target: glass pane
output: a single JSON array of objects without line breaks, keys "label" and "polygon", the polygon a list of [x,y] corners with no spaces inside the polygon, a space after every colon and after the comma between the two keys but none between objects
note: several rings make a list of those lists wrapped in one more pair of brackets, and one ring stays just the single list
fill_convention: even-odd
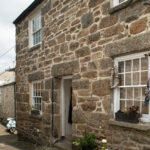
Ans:
[{"label": "glass pane", "polygon": [[133,88],[127,88],[127,99],[133,99]]},{"label": "glass pane", "polygon": [[133,107],[133,101],[127,101],[127,109],[129,109],[132,105]]},{"label": "glass pane", "polygon": [[124,62],[119,62],[119,73],[123,73],[124,71]]},{"label": "glass pane", "polygon": [[120,77],[120,86],[123,86],[124,84],[124,74],[121,74]]},{"label": "glass pane", "polygon": [[140,110],[140,101],[134,101],[134,106],[138,106],[139,108],[139,112]]},{"label": "glass pane", "polygon": [[121,111],[125,111],[125,101],[122,101],[121,99],[120,104],[120,109]]},{"label": "glass pane", "polygon": [[146,87],[143,87],[142,90],[142,100],[145,100],[145,97]]},{"label": "glass pane", "polygon": [[125,99],[125,95],[126,91],[125,92],[126,89],[125,88],[121,88],[120,91],[120,99]]},{"label": "glass pane", "polygon": [[126,72],[131,72],[131,60],[127,61],[126,62]]},{"label": "glass pane", "polygon": [[141,72],[141,84],[143,85],[147,84],[148,78],[148,72]]},{"label": "glass pane", "polygon": [[131,73],[126,73],[126,80],[125,81],[126,85],[131,85]]},{"label": "glass pane", "polygon": [[139,59],[134,59],[133,62],[133,71],[139,71]]},{"label": "glass pane", "polygon": [[145,58],[141,58],[141,70],[148,70],[148,57],[143,57]]},{"label": "glass pane", "polygon": [[139,72],[135,72],[137,73],[133,73],[133,85],[139,85]]},{"label": "glass pane", "polygon": [[142,114],[148,114],[149,113],[149,109],[147,105],[146,107],[144,104],[144,102],[142,102]]},{"label": "glass pane", "polygon": [[134,99],[136,100],[140,100],[141,98],[141,88],[134,88]]}]

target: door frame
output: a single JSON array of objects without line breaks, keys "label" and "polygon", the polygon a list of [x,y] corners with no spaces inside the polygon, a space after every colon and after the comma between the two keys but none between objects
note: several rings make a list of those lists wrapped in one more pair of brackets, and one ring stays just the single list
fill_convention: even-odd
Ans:
[{"label": "door frame", "polygon": [[62,76],[61,86],[62,84],[61,88],[62,86],[61,91],[62,95],[61,93],[62,97],[62,99],[61,108],[62,112],[61,110],[62,116],[61,114],[62,118],[61,120],[62,120],[61,124],[62,132],[62,136],[66,136],[65,133],[66,135],[65,130],[65,104],[64,91],[64,81],[68,79],[72,79],[72,76],[64,76],[63,78]]}]

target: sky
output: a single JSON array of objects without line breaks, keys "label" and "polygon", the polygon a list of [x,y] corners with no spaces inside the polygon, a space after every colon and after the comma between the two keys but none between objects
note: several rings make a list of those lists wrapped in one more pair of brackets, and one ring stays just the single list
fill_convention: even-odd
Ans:
[{"label": "sky", "polygon": [[15,26],[12,22],[30,5],[34,0],[2,0],[0,6],[0,73],[6,70],[15,66],[15,30]]}]

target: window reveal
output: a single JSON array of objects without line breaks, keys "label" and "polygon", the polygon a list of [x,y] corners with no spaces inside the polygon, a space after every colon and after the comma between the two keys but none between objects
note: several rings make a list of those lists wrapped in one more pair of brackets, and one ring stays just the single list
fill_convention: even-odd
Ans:
[{"label": "window reveal", "polygon": [[41,83],[33,83],[33,91],[32,104],[33,108],[41,111],[42,109],[42,96]]}]

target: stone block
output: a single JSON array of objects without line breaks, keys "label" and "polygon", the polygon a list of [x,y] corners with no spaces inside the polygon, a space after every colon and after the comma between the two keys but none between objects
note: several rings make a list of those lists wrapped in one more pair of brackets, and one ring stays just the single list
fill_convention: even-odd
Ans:
[{"label": "stone block", "polygon": [[97,68],[94,62],[89,62],[88,65],[88,70],[96,70]]},{"label": "stone block", "polygon": [[89,71],[85,73],[84,72],[82,76],[85,78],[92,79],[97,78],[97,71]]},{"label": "stone block", "polygon": [[92,87],[92,91],[94,95],[101,96],[109,95],[110,93],[110,79],[106,78],[107,79],[101,79],[94,82],[93,81]]},{"label": "stone block", "polygon": [[124,29],[122,25],[118,24],[118,25],[113,26],[105,30],[103,34],[103,37],[107,38],[118,34],[124,31]]},{"label": "stone block", "polygon": [[92,13],[88,13],[88,14],[83,15],[81,19],[82,28],[86,28],[90,26],[93,22],[93,14]]},{"label": "stone block", "polygon": [[80,109],[74,108],[76,109],[73,109],[72,117],[73,123],[85,123],[85,117],[83,111]]},{"label": "stone block", "polygon": [[82,110],[85,111],[89,111],[90,112],[95,110],[96,108],[96,102],[90,101],[88,101],[84,103],[81,105]]},{"label": "stone block", "polygon": [[68,47],[67,43],[63,43],[62,45],[61,43],[60,52],[62,54],[69,52],[68,51]]},{"label": "stone block", "polygon": [[60,35],[57,37],[57,39],[58,43],[62,43],[65,42],[65,34],[64,33]]},{"label": "stone block", "polygon": [[72,50],[72,51],[78,48],[79,47],[79,43],[77,42],[71,42],[70,45],[70,50]]},{"label": "stone block", "polygon": [[91,8],[96,7],[103,2],[105,1],[103,0],[90,0],[89,3],[89,7]]},{"label": "stone block", "polygon": [[28,21],[25,21],[23,27],[24,30],[28,29]]},{"label": "stone block", "polygon": [[44,72],[39,71],[28,75],[28,81],[31,82],[44,79]]},{"label": "stone block", "polygon": [[88,29],[83,29],[83,30],[79,32],[78,37],[78,38],[82,38],[87,36],[89,33],[89,29],[87,28]]},{"label": "stone block", "polygon": [[110,58],[103,58],[98,61],[99,66],[99,70],[104,70],[108,69],[112,67],[112,59]]},{"label": "stone block", "polygon": [[56,46],[57,42],[56,44],[56,40],[53,39],[53,40],[48,41],[48,43],[49,47]]},{"label": "stone block", "polygon": [[90,50],[88,46],[84,46],[86,47],[83,47],[75,51],[76,57],[79,57],[77,58],[82,57],[89,55],[90,55]]},{"label": "stone block", "polygon": [[90,33],[93,33],[97,31],[97,24],[93,24],[90,29]]},{"label": "stone block", "polygon": [[89,80],[76,80],[78,81],[73,81],[72,84],[73,89],[76,90],[85,89],[89,89],[89,84],[90,86]]},{"label": "stone block", "polygon": [[130,31],[131,34],[137,34],[145,30],[147,25],[147,17],[146,17],[144,18],[143,18],[131,24]]},{"label": "stone block", "polygon": [[42,11],[42,15],[45,15],[51,8],[51,0],[49,0],[44,7],[43,6],[41,13]]},{"label": "stone block", "polygon": [[45,80],[45,89],[51,89],[52,87],[52,78]]},{"label": "stone block", "polygon": [[132,16],[127,16],[125,20],[126,23],[129,23],[138,19],[138,16],[136,15],[130,15]]},{"label": "stone block", "polygon": [[121,55],[133,52],[140,52],[144,50],[148,50],[150,47],[150,39],[149,41],[150,36],[150,32],[146,32],[148,33],[141,34],[137,36],[133,37],[132,37],[125,39],[115,42],[108,44],[105,46],[105,55],[108,56],[113,57],[119,55]]},{"label": "stone block", "polygon": [[42,101],[49,101],[50,97],[49,96],[49,90],[42,90]]},{"label": "stone block", "polygon": [[112,26],[116,24],[118,20],[117,16],[109,16],[102,18],[99,26],[100,30],[101,29]]},{"label": "stone block", "polygon": [[90,44],[94,42],[99,40],[100,38],[100,32],[96,32],[98,33],[91,34],[88,38],[88,43]]},{"label": "stone block", "polygon": [[109,2],[104,3],[101,8],[102,10],[102,14],[105,15],[109,14],[110,6],[110,1],[107,1]]},{"label": "stone block", "polygon": [[52,70],[52,76],[56,77],[59,76],[71,75],[75,73],[78,73],[79,71],[79,62],[77,61],[72,61],[70,62],[64,63],[53,65]]}]

